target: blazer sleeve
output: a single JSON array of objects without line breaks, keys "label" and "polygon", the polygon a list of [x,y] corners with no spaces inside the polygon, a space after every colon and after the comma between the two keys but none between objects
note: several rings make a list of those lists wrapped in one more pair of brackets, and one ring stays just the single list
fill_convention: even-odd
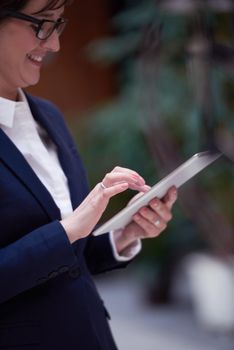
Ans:
[{"label": "blazer sleeve", "polygon": [[63,228],[59,221],[54,221],[39,228],[22,237],[22,238],[7,246],[0,249],[0,279],[1,283],[0,294],[0,303],[4,302],[13,297],[67,271],[78,262],[71,245]]},{"label": "blazer sleeve", "polygon": [[89,269],[92,274],[97,274],[109,271],[110,270],[122,268],[126,267],[129,263],[129,261],[125,262],[121,262],[116,260],[114,256],[113,250],[111,246],[110,240],[109,233],[98,236],[89,236],[87,244],[85,250],[85,256],[87,264]]}]

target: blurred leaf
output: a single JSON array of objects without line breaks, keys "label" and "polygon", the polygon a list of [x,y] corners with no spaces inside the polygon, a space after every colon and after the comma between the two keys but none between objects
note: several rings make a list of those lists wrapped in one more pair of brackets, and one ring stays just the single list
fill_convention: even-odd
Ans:
[{"label": "blurred leaf", "polygon": [[[205,90],[204,102],[208,97],[212,100],[209,117],[215,129],[221,127],[234,130],[233,110],[234,106],[234,75],[227,62],[228,51],[219,51],[221,46],[232,45],[233,35],[231,24],[233,15],[207,12],[202,13],[202,21],[199,22],[199,13],[194,16],[179,15],[172,13],[160,12],[155,0],[126,1],[126,8],[110,22],[117,31],[113,37],[100,40],[89,45],[87,51],[91,60],[106,63],[120,62],[119,80],[121,87],[121,94],[110,103],[95,110],[80,120],[75,134],[86,164],[92,185],[101,180],[106,172],[117,165],[128,167],[140,172],[151,185],[159,178],[160,169],[156,169],[145,136],[145,131],[150,119],[154,117],[155,127],[159,127],[161,121],[175,141],[182,158],[186,158],[201,150],[204,145],[204,110],[195,96],[194,77],[188,71],[189,60],[194,59],[199,65],[209,63],[209,84],[211,95]],[[196,249],[207,245],[198,229],[186,218],[180,209],[176,207],[174,220],[169,226],[168,232],[156,240],[144,242],[145,249],[143,255],[153,260],[164,261],[175,247],[183,249]],[[234,174],[233,165],[225,159],[217,166],[212,166],[196,181],[209,195],[214,207],[221,212],[233,223],[234,213]],[[205,37],[216,49],[214,57],[209,62],[202,51],[187,53],[190,42],[195,35]],[[120,196],[113,201],[106,217],[110,216],[120,208],[124,206],[133,193],[129,192]],[[161,38],[156,38],[157,42],[146,45],[147,31],[152,26],[156,30],[162,24]],[[145,70],[151,68],[150,74],[139,68],[145,58]],[[200,88],[199,79],[196,89]]]},{"label": "blurred leaf", "polygon": [[137,32],[132,32],[127,34],[123,37],[119,37],[110,39],[102,39],[101,41],[97,41],[90,44],[88,46],[86,49],[86,52],[91,61],[95,62],[99,62],[103,64],[111,63],[115,63],[120,61],[127,56],[136,50],[139,44],[140,38],[140,34]]}]

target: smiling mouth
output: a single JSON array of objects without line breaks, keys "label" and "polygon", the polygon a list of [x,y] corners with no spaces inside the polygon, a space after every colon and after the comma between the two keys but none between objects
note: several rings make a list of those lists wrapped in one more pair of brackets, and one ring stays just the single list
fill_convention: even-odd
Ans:
[{"label": "smiling mouth", "polygon": [[27,58],[32,62],[35,64],[40,66],[42,64],[43,58],[42,56],[33,55],[31,54],[27,54]]}]

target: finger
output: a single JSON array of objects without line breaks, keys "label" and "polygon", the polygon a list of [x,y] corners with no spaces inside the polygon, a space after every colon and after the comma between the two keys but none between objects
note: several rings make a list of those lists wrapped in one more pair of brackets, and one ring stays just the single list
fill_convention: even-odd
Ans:
[{"label": "finger", "polygon": [[131,169],[117,166],[113,169],[113,172],[119,172],[126,173],[126,172],[133,175],[134,176],[139,179],[143,182],[145,183],[145,181],[143,177],[141,176],[135,171]]},{"label": "finger", "polygon": [[171,216],[170,217],[170,218],[167,217],[165,218],[160,215],[149,207],[144,207],[140,209],[138,213],[153,224],[155,225],[157,222],[157,226],[158,224],[160,228],[161,226],[161,222],[162,224],[168,222],[170,220]]},{"label": "finger", "polygon": [[102,179],[103,184],[107,187],[110,187],[115,184],[126,182],[128,182],[132,189],[133,188],[140,188],[145,185],[145,181],[143,180],[139,177],[135,176],[135,175],[128,172],[119,172],[113,171],[113,172],[106,174],[103,180]]},{"label": "finger", "polygon": [[150,186],[145,185],[145,187],[146,191],[144,192],[140,192],[133,197],[131,199],[127,205],[128,206],[130,205],[143,195],[144,195],[144,193],[149,191],[151,188]]},{"label": "finger", "polygon": [[145,182],[144,178],[135,171],[130,169],[117,166],[118,167],[116,167],[111,171],[114,173],[118,172],[116,173],[128,174],[132,176],[138,181],[142,184],[145,184]]},{"label": "finger", "polygon": [[134,221],[143,229],[143,233],[142,238],[146,238],[155,237],[159,235],[166,227],[166,223],[162,221],[160,221],[160,225],[157,226],[139,214],[135,214],[133,218],[133,222]]},{"label": "finger", "polygon": [[125,232],[126,236],[131,236],[129,237],[133,236],[135,241],[135,239],[140,239],[143,235],[144,231],[143,230],[136,222],[132,221],[124,228],[124,234]]},{"label": "finger", "polygon": [[169,190],[162,200],[165,204],[169,210],[171,210],[175,202],[176,202],[178,193],[176,188],[174,185],[173,187],[169,189]]},{"label": "finger", "polygon": [[129,184],[127,182],[123,182],[123,183],[112,185],[114,186],[104,188],[101,186],[101,182],[99,187],[101,192],[100,192],[102,196],[109,198],[110,198],[122,192],[123,192],[129,188]]},{"label": "finger", "polygon": [[166,222],[170,221],[172,218],[171,210],[168,207],[168,206],[157,198],[154,198],[151,202],[150,200],[149,206],[158,216]]},{"label": "finger", "polygon": [[136,191],[143,193],[144,193],[148,192],[150,187],[147,185],[140,186],[138,185],[132,184],[134,185],[130,185],[129,188]]},{"label": "finger", "polygon": [[115,184],[123,183],[124,182],[128,182],[129,186],[130,189],[145,193],[146,192],[148,191],[150,187],[143,182],[142,182],[141,178],[137,177],[134,176],[134,175],[122,172],[118,173],[116,172],[112,172],[107,174],[106,175],[102,182],[105,187],[110,187],[114,185]]}]

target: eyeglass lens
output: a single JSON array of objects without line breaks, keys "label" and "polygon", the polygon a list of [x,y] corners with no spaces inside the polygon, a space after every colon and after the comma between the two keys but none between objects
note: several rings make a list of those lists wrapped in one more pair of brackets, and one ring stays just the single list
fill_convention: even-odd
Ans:
[{"label": "eyeglass lens", "polygon": [[58,35],[61,35],[65,27],[66,23],[66,22],[62,20],[60,21],[55,22],[57,23],[50,22],[46,22],[48,21],[43,22],[37,35],[39,39],[43,39],[42,40],[46,39],[50,36],[51,36],[55,29],[57,31]]}]

